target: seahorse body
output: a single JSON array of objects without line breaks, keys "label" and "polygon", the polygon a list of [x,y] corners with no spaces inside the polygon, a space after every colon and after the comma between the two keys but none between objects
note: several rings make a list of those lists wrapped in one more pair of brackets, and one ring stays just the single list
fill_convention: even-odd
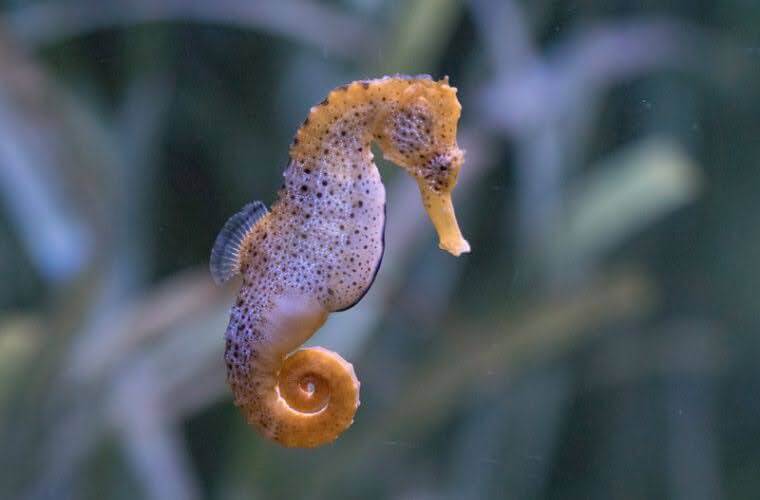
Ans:
[{"label": "seahorse body", "polygon": [[284,172],[284,183],[270,212],[258,201],[248,205],[226,223],[212,251],[211,272],[218,283],[240,272],[244,281],[232,311],[226,334],[225,362],[236,405],[241,408],[248,422],[269,438],[289,447],[312,447],[331,442],[351,424],[359,402],[359,383],[350,364],[337,354],[322,348],[297,349],[325,322],[328,313],[344,310],[358,302],[372,284],[383,254],[385,191],[371,153],[371,144],[376,141],[385,157],[402,167],[417,180],[425,207],[439,235],[440,247],[456,255],[470,250],[457,225],[450,196],[464,157],[455,140],[461,107],[448,80],[434,81],[429,76],[396,76],[351,83],[333,90],[323,102],[312,108],[290,146],[290,161]]}]

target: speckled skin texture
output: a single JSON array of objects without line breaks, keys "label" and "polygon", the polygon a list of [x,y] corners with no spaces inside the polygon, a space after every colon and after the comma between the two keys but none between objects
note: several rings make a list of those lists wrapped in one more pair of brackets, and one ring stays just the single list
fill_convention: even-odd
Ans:
[{"label": "speckled skin texture", "polygon": [[332,441],[350,425],[359,403],[359,385],[351,365],[337,354],[320,348],[302,349],[289,356],[323,324],[328,313],[346,309],[360,300],[372,283],[382,257],[385,208],[385,191],[371,153],[371,144],[376,141],[385,157],[402,167],[417,180],[424,204],[439,234],[441,247],[456,255],[470,250],[456,223],[450,197],[464,156],[456,143],[456,130],[461,108],[447,80],[437,82],[427,77],[395,77],[356,82],[333,90],[322,103],[314,107],[294,138],[279,197],[270,210],[248,231],[239,249],[239,268],[244,280],[227,327],[225,359],[232,391],[248,422],[268,437],[286,446],[313,447]]}]

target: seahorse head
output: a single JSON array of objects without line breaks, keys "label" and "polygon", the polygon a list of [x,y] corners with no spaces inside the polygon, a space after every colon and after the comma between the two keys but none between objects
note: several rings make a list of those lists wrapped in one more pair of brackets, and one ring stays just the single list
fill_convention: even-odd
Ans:
[{"label": "seahorse head", "polygon": [[394,106],[389,106],[381,121],[377,138],[385,157],[403,168],[417,180],[425,207],[439,235],[441,248],[455,255],[469,251],[469,244],[463,239],[456,220],[450,194],[455,187],[465,154],[458,146],[456,140],[457,126],[461,111],[461,106],[456,96],[456,88],[449,86],[447,79],[437,82],[430,79],[417,79],[410,85],[399,87]]}]

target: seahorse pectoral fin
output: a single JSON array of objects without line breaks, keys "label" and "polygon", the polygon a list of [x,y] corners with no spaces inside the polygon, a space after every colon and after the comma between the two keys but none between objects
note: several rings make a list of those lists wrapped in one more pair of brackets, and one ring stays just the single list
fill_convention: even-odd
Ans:
[{"label": "seahorse pectoral fin", "polygon": [[451,198],[451,192],[437,192],[429,188],[427,184],[424,180],[419,180],[418,183],[425,208],[434,226],[439,237],[439,248],[457,256],[470,251],[470,245],[463,237],[457,221]]},{"label": "seahorse pectoral fin", "polygon": [[210,271],[216,284],[221,285],[240,272],[240,252],[244,241],[246,237],[260,219],[265,216],[268,212],[264,204],[259,201],[255,201],[243,207],[240,211],[229,218],[218,235],[212,250],[210,260]]}]

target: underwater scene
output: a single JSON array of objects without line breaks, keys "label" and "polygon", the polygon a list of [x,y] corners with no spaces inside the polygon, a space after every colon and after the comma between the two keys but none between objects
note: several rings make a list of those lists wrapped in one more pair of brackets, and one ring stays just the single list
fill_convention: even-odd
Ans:
[{"label": "underwater scene", "polygon": [[752,500],[760,497],[760,3],[746,0],[699,2],[686,0],[8,0],[0,3],[0,498],[28,500],[459,499]]}]

